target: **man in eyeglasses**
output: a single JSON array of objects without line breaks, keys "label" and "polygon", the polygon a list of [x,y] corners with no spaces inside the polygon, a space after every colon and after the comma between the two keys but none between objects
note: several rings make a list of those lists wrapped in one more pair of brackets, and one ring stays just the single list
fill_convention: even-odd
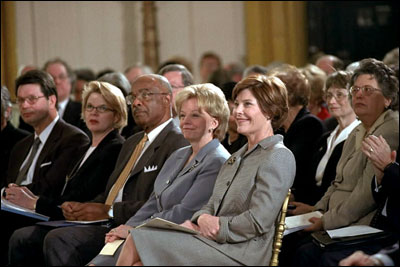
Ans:
[{"label": "man in eyeglasses", "polygon": [[[58,98],[58,113],[60,117],[66,122],[71,124],[83,130],[86,134],[90,135],[90,132],[87,128],[85,123],[81,118],[81,103],[74,101],[70,99],[71,90],[75,81],[75,76],[72,70],[68,64],[63,60],[59,58],[55,58],[48,61],[44,64],[43,70],[49,73],[53,79],[57,90]],[[33,132],[32,128],[20,119],[20,124],[19,128],[20,128]]]},{"label": "man in eyeglasses", "polygon": [[[48,196],[55,196],[60,194],[65,181],[66,176],[83,154],[85,149],[89,142],[89,138],[82,131],[60,119],[57,109],[58,97],[55,84],[51,76],[44,71],[32,70],[21,76],[16,81],[17,102],[19,106],[22,119],[34,129],[34,133],[17,143],[11,152],[10,161],[6,178],[7,186],[2,192],[2,197],[14,204],[21,205],[21,195],[26,193],[26,187],[35,195]],[[7,238],[2,238],[4,247],[8,248],[8,240],[13,231],[21,227],[35,223],[36,221],[5,211],[1,211],[2,218],[6,224],[6,231]],[[3,249],[1,263],[7,262],[7,251]],[[34,211],[35,207],[30,208]]]},{"label": "man in eyeglasses", "polygon": [[167,78],[171,85],[172,89],[172,110],[174,123],[179,127],[180,122],[174,105],[175,100],[175,96],[181,91],[182,91],[184,87],[189,86],[193,84],[193,77],[190,71],[184,66],[180,64],[169,64],[160,69],[159,74]]},{"label": "man in eyeglasses", "polygon": [[34,226],[26,233],[19,233],[18,244],[24,244],[19,247],[28,253],[33,252],[39,254],[44,252],[44,260],[48,266],[76,266],[85,265],[99,253],[104,244],[105,234],[111,229],[123,224],[139,210],[149,197],[153,190],[154,182],[166,159],[176,150],[189,144],[178,127],[174,125],[171,116],[171,101],[172,89],[170,84],[165,77],[155,74],[149,74],[138,77],[132,84],[131,94],[127,98],[127,102],[132,108],[132,112],[135,122],[144,130],[134,135],[125,141],[118,158],[114,171],[111,175],[105,191],[90,202],[86,203],[72,202],[66,202],[61,206],[66,220],[94,221],[93,220],[109,219],[108,223],[103,225],[94,225],[82,227],[65,227],[52,230],[47,227]]}]

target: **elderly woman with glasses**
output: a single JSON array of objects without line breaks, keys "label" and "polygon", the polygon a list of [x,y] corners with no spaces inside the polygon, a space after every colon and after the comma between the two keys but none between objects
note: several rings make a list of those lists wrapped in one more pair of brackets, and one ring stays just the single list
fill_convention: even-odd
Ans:
[{"label": "elderly woman with glasses", "polygon": [[[328,107],[330,114],[338,121],[338,126],[332,131],[324,133],[318,143],[311,159],[312,165],[310,175],[314,178],[315,182],[312,188],[309,188],[310,202],[311,205],[315,204],[324,194],[336,175],[336,167],[342,152],[343,146],[345,141],[353,129],[359,125],[360,121],[356,119],[356,115],[351,105],[351,99],[346,85],[350,82],[352,73],[343,71],[338,71],[329,75],[325,83],[324,90],[324,99]],[[309,205],[299,202],[291,202],[296,208],[288,212],[295,215],[303,213],[301,209],[310,209]]]},{"label": "elderly woman with glasses", "polygon": [[[323,212],[323,217],[310,219],[312,225],[305,230],[308,231],[329,230],[352,225],[369,225],[377,211],[377,205],[374,199],[371,186],[374,175],[374,166],[362,150],[362,141],[370,135],[381,136],[386,140],[391,150],[398,150],[399,134],[398,95],[399,90],[397,78],[392,70],[380,61],[368,58],[361,61],[359,67],[354,72],[349,84],[352,106],[361,123],[351,132],[344,145],[342,154],[338,163],[335,179],[325,194],[311,209]],[[296,254],[295,262],[301,266],[338,264],[339,259],[335,259],[334,253],[330,254],[329,251],[324,251],[311,242],[300,247]],[[369,148],[370,153],[375,153],[373,146]],[[351,248],[350,254],[355,249]]]},{"label": "elderly woman with glasses", "polygon": [[[83,93],[82,116],[86,124],[92,135],[91,144],[87,146],[86,152],[66,178],[64,187],[60,196],[56,198],[52,198],[41,196],[37,196],[24,187],[25,194],[23,199],[16,203],[26,208],[34,210],[38,213],[49,216],[51,220],[58,219],[64,219],[63,210],[69,210],[68,205],[69,201],[85,202],[91,200],[96,196],[104,191],[109,177],[113,170],[120,151],[125,140],[119,133],[122,128],[126,125],[127,117],[126,101],[120,89],[108,83],[104,82],[92,81],[86,85]],[[10,240],[10,259],[12,264],[19,265],[29,264],[29,261],[42,255],[41,250],[44,237],[51,228],[36,226],[32,226],[16,230]],[[59,208],[61,204],[63,209]]]}]

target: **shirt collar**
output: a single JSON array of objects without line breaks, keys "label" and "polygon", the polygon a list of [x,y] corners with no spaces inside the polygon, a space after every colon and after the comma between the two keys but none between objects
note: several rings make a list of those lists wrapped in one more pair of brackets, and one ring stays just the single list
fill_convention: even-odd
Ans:
[{"label": "shirt collar", "polygon": [[41,144],[45,144],[56,123],[57,123],[60,118],[58,114],[55,119],[54,119],[38,136],[35,131],[35,138],[39,137]]},{"label": "shirt collar", "polygon": [[170,119],[160,125],[154,129],[149,133],[147,134],[148,136],[148,142],[151,143],[155,140],[160,133],[172,120],[172,118],[170,118]]}]

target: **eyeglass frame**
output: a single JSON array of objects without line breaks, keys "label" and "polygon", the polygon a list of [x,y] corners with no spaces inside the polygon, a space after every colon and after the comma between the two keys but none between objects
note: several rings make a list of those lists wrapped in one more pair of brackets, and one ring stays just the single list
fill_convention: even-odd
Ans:
[{"label": "eyeglass frame", "polygon": [[[382,92],[382,90],[378,88],[374,88],[374,87],[368,85],[360,87],[354,85],[350,87],[349,90],[350,95],[354,96],[355,95],[361,90],[364,95],[368,96],[373,95],[371,94],[375,91],[379,91]],[[355,92],[354,89],[354,88],[357,88]],[[366,90],[367,89],[369,90]]]},{"label": "eyeglass frame", "polygon": [[[327,102],[328,101],[334,97],[336,101],[341,101],[343,100],[351,94],[349,93],[346,94],[341,92],[335,93],[326,92],[323,96],[323,100]],[[339,93],[342,96],[338,96]]]},{"label": "eyeglass frame", "polygon": [[112,109],[111,109],[104,105],[97,106],[97,107],[90,104],[88,104],[87,106],[86,104],[85,111],[90,112],[94,111],[94,110],[99,113],[104,113],[108,111],[114,112],[116,110]]},{"label": "eyeglass frame", "polygon": [[146,90],[141,90],[143,91],[139,92],[138,96],[134,96],[131,92],[130,94],[125,97],[127,98],[125,98],[128,105],[134,104],[132,103],[137,99],[140,101],[148,101],[150,98],[150,96],[157,95],[169,95],[169,93],[161,93],[149,92]]},{"label": "eyeglass frame", "polygon": [[18,97],[16,98],[16,102],[18,105],[22,105],[26,100],[28,103],[28,104],[32,105],[36,104],[39,99],[42,98],[46,98],[46,96],[44,95],[40,96],[29,96],[24,98],[20,97]]}]

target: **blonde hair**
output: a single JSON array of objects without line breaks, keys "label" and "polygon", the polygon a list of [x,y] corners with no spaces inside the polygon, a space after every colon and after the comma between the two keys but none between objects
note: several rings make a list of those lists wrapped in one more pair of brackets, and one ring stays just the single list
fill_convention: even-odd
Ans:
[{"label": "blonde hair", "polygon": [[127,125],[127,106],[125,98],[121,90],[115,86],[107,82],[94,81],[87,83],[84,87],[82,105],[82,119],[85,120],[83,115],[86,107],[89,96],[93,93],[99,93],[104,99],[110,109],[114,110],[116,116],[118,120],[114,125],[114,129],[121,129]]},{"label": "blonde hair", "polygon": [[213,137],[223,141],[228,128],[228,122],[230,114],[229,106],[221,89],[214,85],[210,83],[201,84],[193,85],[186,87],[180,92],[177,95],[175,101],[175,107],[179,115],[182,105],[186,100],[193,98],[197,99],[199,108],[203,110],[213,117],[218,120],[219,124],[217,128],[213,131]]}]

